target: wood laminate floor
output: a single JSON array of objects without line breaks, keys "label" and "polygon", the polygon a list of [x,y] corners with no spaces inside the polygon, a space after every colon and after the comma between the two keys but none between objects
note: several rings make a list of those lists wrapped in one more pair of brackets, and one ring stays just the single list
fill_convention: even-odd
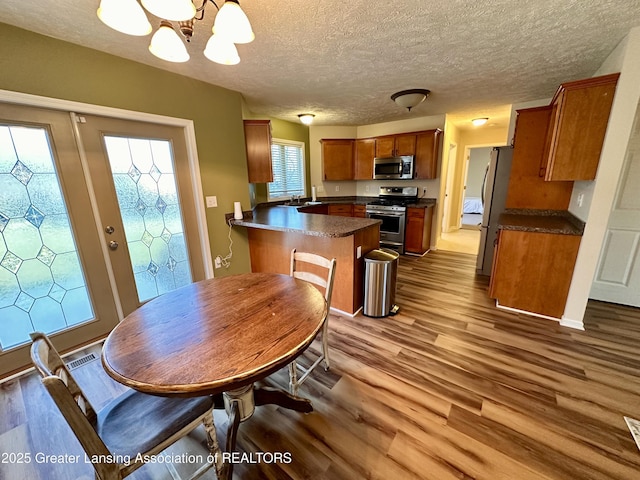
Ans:
[{"label": "wood laminate floor", "polygon": [[[623,420],[624,415],[640,419],[640,310],[596,302],[589,303],[584,332],[564,328],[554,322],[497,310],[486,296],[487,279],[475,276],[475,256],[438,250],[420,258],[400,258],[397,301],[401,308],[399,315],[381,319],[331,316],[330,341],[333,366],[330,372],[316,371],[300,391],[313,400],[315,411],[306,415],[271,406],[259,407],[253,417],[239,427],[238,452],[255,454],[236,466],[234,479],[330,480],[351,479],[458,479],[517,480],[640,479],[640,454]],[[52,407],[51,402],[33,374],[3,385],[0,391],[0,452],[64,454],[81,452],[80,447]],[[0,479],[93,479],[90,465],[0,463]],[[98,360],[73,371],[98,408],[123,389],[105,376]],[[171,478],[163,465],[149,465],[137,472],[134,479]],[[287,452],[292,462],[257,463],[255,452]],[[173,452],[198,451],[202,436],[180,443]],[[220,440],[224,442],[225,414],[215,411]],[[268,383],[285,386],[286,376],[282,372],[271,377]]]}]

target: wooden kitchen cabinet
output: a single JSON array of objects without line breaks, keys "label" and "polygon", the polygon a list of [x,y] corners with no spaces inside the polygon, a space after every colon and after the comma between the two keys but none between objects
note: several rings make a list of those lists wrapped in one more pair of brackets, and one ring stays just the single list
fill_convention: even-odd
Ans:
[{"label": "wooden kitchen cabinet", "polygon": [[373,166],[375,154],[375,148],[376,142],[375,138],[369,138],[365,139],[359,139],[355,140],[354,180],[373,180]]},{"label": "wooden kitchen cabinet", "polygon": [[304,213],[322,214],[327,215],[328,213],[328,205],[326,204],[322,204],[318,205],[311,205],[298,208],[298,211]]},{"label": "wooden kitchen cabinet", "polygon": [[576,235],[570,235],[513,230],[500,230],[490,283],[490,297],[497,299],[499,305],[556,318],[562,318],[572,277],[581,237]]},{"label": "wooden kitchen cabinet", "polygon": [[438,129],[421,132],[416,133],[416,143],[414,163],[414,178],[419,179],[433,179],[437,178],[437,166],[442,134],[442,130]]},{"label": "wooden kitchen cabinet", "polygon": [[354,180],[354,139],[321,139],[322,149],[323,175],[324,180],[332,181],[339,180]]},{"label": "wooden kitchen cabinet", "polygon": [[551,103],[552,109],[546,139],[544,156],[539,173],[546,181],[569,180],[594,180],[596,174],[619,73],[561,84]]},{"label": "wooden kitchen cabinet", "polygon": [[354,204],[352,210],[352,215],[353,217],[366,218],[366,206],[361,204]]},{"label": "wooden kitchen cabinet", "polygon": [[354,206],[351,204],[330,204],[328,210],[328,215],[333,215],[351,217],[353,212],[352,207]]},{"label": "wooden kitchen cabinet", "polygon": [[430,249],[432,220],[433,216],[433,205],[425,208],[419,208],[411,207],[407,208],[405,235],[405,253],[410,253],[422,255]]},{"label": "wooden kitchen cabinet", "polygon": [[399,134],[397,135],[393,135],[378,137],[375,140],[375,156],[383,158],[388,157],[415,155],[416,151],[416,134]]},{"label": "wooden kitchen cabinet", "polygon": [[246,149],[248,176],[249,183],[268,183],[273,182],[272,162],[271,153],[271,125],[269,120],[244,120],[244,126]]},{"label": "wooden kitchen cabinet", "polygon": [[573,186],[573,181],[545,181],[539,174],[540,164],[544,155],[546,133],[548,129],[552,107],[548,106],[518,110],[517,112],[512,163],[505,206],[506,208],[527,209],[558,210],[567,210],[570,202]]}]

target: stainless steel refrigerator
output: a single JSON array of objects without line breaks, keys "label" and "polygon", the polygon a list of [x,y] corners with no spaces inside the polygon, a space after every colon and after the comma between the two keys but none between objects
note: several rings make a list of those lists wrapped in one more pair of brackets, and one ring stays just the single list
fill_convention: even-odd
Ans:
[{"label": "stainless steel refrigerator", "polygon": [[481,226],[481,236],[476,268],[477,274],[490,275],[494,252],[494,243],[497,236],[499,215],[504,212],[506,200],[513,153],[513,147],[507,146],[503,147],[495,147],[491,153],[490,161],[485,172],[485,177],[482,190],[483,208],[483,214]]}]

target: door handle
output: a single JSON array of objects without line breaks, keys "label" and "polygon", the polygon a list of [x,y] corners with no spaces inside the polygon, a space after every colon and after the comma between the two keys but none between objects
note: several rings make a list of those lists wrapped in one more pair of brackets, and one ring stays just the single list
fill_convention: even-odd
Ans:
[{"label": "door handle", "polygon": [[113,226],[109,225],[105,227],[105,232],[108,234],[110,234],[114,233],[115,230]]},{"label": "door handle", "polygon": [[113,241],[113,240],[109,242],[109,247],[111,250],[115,250],[117,249],[119,245],[117,241]]}]

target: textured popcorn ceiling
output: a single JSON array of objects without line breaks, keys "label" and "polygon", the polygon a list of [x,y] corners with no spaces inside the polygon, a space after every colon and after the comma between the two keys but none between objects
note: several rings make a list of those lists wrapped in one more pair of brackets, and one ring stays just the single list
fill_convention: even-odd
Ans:
[{"label": "textured popcorn ceiling", "polygon": [[[591,76],[632,27],[640,25],[640,0],[444,0],[240,0],[257,36],[253,43],[238,46],[241,63],[235,67],[211,63],[202,55],[217,8],[209,4],[205,20],[196,24],[195,35],[189,49],[192,58],[187,64],[172,64],[153,57],[147,50],[150,37],[136,38],[115,32],[102,24],[95,15],[100,0],[1,0],[0,21],[242,92],[250,111],[297,122],[297,113],[315,112],[317,125],[361,125],[447,113],[461,123],[477,116],[490,116],[492,121],[503,122],[509,104],[551,97],[559,83]],[[389,100],[392,93],[409,88],[427,88],[433,92],[429,99],[409,113]],[[148,15],[155,28],[159,21]]]}]

